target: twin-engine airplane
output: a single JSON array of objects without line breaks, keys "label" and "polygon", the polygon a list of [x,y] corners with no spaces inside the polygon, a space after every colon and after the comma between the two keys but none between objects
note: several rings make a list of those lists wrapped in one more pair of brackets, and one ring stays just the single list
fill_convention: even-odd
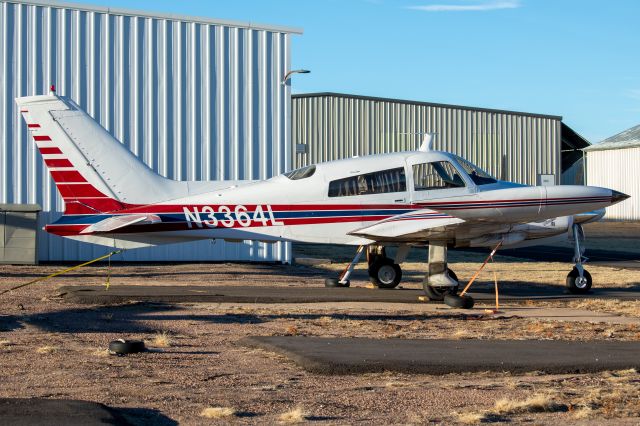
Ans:
[{"label": "twin-engine airplane", "polygon": [[[424,282],[425,293],[434,301],[456,296],[459,283],[454,273],[447,266],[447,247],[489,247],[539,244],[550,238],[574,231],[576,267],[567,276],[567,288],[576,294],[588,291],[592,284],[591,276],[582,266],[582,224],[601,218],[605,208],[629,197],[625,194],[605,188],[582,186],[529,186],[498,180],[459,156],[431,149],[431,136],[427,136],[419,150],[340,160],[308,166],[262,181],[175,181],[162,177],[150,169],[73,102],[52,92],[48,95],[17,98],[21,113],[65,203],[65,212],[57,221],[44,227],[47,232],[68,238],[119,248],[132,248],[207,239],[310,242],[360,246],[356,258],[340,278],[327,280],[327,286],[348,286],[348,276],[366,247],[370,279],[380,288],[395,288],[401,280],[401,266],[411,246],[428,246],[429,265]],[[398,246],[397,254],[393,260],[385,254],[385,246]]]}]

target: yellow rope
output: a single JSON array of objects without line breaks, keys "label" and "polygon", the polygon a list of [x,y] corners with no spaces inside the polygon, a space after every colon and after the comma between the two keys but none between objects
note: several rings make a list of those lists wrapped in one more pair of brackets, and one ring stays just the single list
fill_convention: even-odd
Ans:
[{"label": "yellow rope", "polygon": [[[124,250],[117,250],[89,261],[54,273],[44,277],[41,277],[27,283],[16,286],[5,290],[0,292],[0,296],[6,293],[17,289],[22,288],[35,283],[49,279],[66,273],[91,264],[106,258],[109,258],[114,255],[122,252]],[[107,278],[107,289],[109,282],[109,278]]]}]

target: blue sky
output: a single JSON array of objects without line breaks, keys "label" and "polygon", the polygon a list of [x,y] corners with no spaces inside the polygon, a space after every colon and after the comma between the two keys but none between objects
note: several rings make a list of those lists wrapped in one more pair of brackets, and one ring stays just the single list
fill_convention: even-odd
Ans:
[{"label": "blue sky", "polygon": [[294,93],[327,91],[561,115],[567,124],[593,143],[640,123],[640,0],[277,0],[139,1],[75,0],[83,3],[300,27],[305,33],[293,39],[292,67],[311,69],[311,74],[295,76],[292,84]]}]

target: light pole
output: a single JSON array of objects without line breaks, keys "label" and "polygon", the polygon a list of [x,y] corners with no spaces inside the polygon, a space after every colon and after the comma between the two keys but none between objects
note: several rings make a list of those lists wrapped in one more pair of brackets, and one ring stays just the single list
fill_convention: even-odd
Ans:
[{"label": "light pole", "polygon": [[284,78],[282,80],[281,84],[283,85],[287,84],[286,83],[293,74],[305,74],[310,73],[310,70],[303,69],[300,69],[296,70],[291,70],[285,74]]}]

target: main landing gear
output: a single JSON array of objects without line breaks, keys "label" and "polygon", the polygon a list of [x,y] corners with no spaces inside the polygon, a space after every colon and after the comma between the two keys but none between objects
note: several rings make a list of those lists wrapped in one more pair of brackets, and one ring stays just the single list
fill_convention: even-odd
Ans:
[{"label": "main landing gear", "polygon": [[423,288],[428,298],[433,301],[442,301],[449,306],[456,308],[471,309],[474,304],[474,299],[466,295],[458,296],[459,282],[456,275],[447,265],[447,246],[445,241],[431,241],[429,245],[428,254],[428,270],[423,282]]},{"label": "main landing gear", "polygon": [[588,293],[592,286],[592,278],[588,271],[582,266],[588,259],[582,255],[584,255],[585,248],[583,243],[585,238],[583,227],[579,224],[573,224],[574,256],[573,260],[575,265],[572,271],[567,275],[566,284],[568,291],[574,294],[584,294]]},{"label": "main landing gear", "polygon": [[392,259],[387,257],[384,246],[369,246],[367,250],[368,272],[371,283],[375,286],[382,289],[392,289],[398,286],[402,278],[402,271],[399,265]]},{"label": "main landing gear", "polygon": [[[366,250],[368,266],[368,272],[371,283],[377,287],[383,289],[392,289],[398,286],[402,278],[402,271],[399,265],[392,259],[387,257],[384,246],[370,245],[372,246],[360,246],[353,260],[341,274],[339,278],[329,278],[325,279],[325,287],[350,287],[349,278],[355,266],[359,261],[364,251]],[[399,249],[401,252],[399,258],[404,257],[408,251],[408,247]]]}]

